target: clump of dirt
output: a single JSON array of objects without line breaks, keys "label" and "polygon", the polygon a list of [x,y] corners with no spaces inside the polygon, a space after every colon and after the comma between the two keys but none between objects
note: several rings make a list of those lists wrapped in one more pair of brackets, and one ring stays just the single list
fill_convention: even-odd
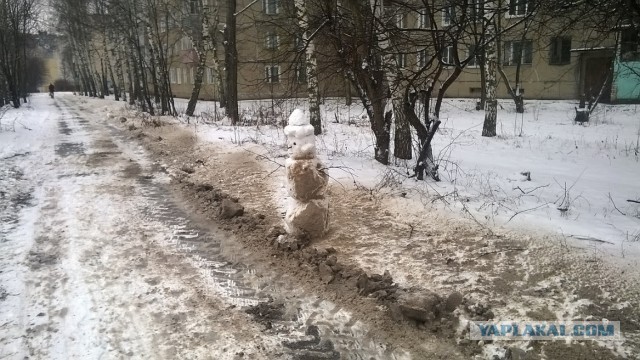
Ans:
[{"label": "clump of dirt", "polygon": [[187,164],[185,164],[181,166],[180,170],[186,173],[187,174],[193,174],[195,171],[195,169],[191,166]]},{"label": "clump of dirt", "polygon": [[223,199],[220,205],[219,217],[223,219],[229,219],[240,216],[244,215],[244,207],[237,202],[229,199]]},{"label": "clump of dirt", "polygon": [[0,301],[4,301],[8,296],[8,293],[4,287],[0,286]]}]

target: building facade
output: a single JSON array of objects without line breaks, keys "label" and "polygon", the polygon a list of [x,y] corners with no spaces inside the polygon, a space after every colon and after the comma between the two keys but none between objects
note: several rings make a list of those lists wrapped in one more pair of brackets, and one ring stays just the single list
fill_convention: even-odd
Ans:
[{"label": "building facade", "polygon": [[[513,28],[501,34],[497,41],[500,72],[498,90],[498,97],[506,98],[510,97],[507,81],[528,99],[578,99],[582,96],[599,97],[601,101],[637,101],[640,81],[639,71],[640,65],[636,56],[628,58],[630,53],[638,54],[638,40],[622,33],[597,33],[589,23],[574,22],[569,26],[561,22],[550,21],[539,27],[525,19],[533,10],[532,0],[499,0],[494,3],[504,9],[497,22],[502,29]],[[304,46],[295,22],[293,1],[277,0],[238,0],[237,10],[238,89],[239,99],[268,99],[306,96],[306,77],[304,69]],[[383,10],[392,15],[395,28],[408,32],[415,31],[418,37],[427,29],[445,29],[455,25],[456,7],[445,3],[430,13],[417,5],[394,8],[392,3]],[[197,61],[192,42],[188,37],[177,34],[171,45],[170,79],[173,93],[178,97],[190,97],[193,87]],[[482,91],[482,56],[474,54],[473,43],[439,50],[445,64],[453,56],[452,51],[457,48],[458,58],[470,58],[459,77],[447,90],[446,97],[480,98]],[[318,54],[320,95],[327,97],[351,95],[351,90],[344,76],[331,58],[331,48]],[[220,46],[210,53],[200,95],[200,99],[219,99],[220,64],[224,64],[224,47]],[[406,48],[396,56],[398,66],[410,72],[412,68],[419,67],[436,50],[416,46]],[[189,10],[195,14],[202,10],[198,2],[189,1]],[[220,20],[224,19],[226,9],[220,5],[217,12]],[[468,0],[471,6],[485,6],[486,2]],[[205,6],[219,6],[222,2],[206,0]],[[443,68],[444,73],[453,72],[455,66]],[[484,16],[479,7],[474,16]],[[216,25],[223,31],[221,21]]]}]

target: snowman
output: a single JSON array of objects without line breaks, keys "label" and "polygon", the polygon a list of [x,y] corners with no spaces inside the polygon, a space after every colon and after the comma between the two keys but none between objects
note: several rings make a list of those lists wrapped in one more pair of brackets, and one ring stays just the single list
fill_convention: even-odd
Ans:
[{"label": "snowman", "polygon": [[288,125],[284,129],[288,144],[289,156],[285,163],[286,176],[286,183],[290,197],[285,217],[285,227],[288,233],[296,236],[306,234],[312,237],[322,236],[326,231],[328,223],[328,200],[326,196],[328,177],[321,163],[316,157],[314,129],[309,120],[302,110],[296,108],[289,118]]}]

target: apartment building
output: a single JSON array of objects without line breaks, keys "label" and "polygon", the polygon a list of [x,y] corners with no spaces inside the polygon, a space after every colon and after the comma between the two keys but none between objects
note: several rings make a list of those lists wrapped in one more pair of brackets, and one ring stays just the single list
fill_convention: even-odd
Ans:
[{"label": "apartment building", "polygon": [[[602,101],[633,101],[640,97],[638,93],[640,78],[627,75],[640,67],[637,63],[638,43],[637,36],[626,35],[624,39],[614,33],[597,33],[589,23],[573,23],[569,26],[561,22],[550,21],[537,28],[533,22],[521,21],[533,11],[532,0],[501,0],[495,3],[505,9],[498,20],[499,27],[512,29],[500,36],[497,43],[501,74],[497,96],[504,98],[510,97],[504,80],[517,88],[528,99],[578,99],[581,95],[600,96]],[[306,96],[306,78],[302,39],[296,30],[292,0],[237,0],[238,93],[240,99],[262,99]],[[456,5],[445,3],[432,10],[421,9],[418,2],[415,6],[394,7],[393,3],[385,7],[384,12],[393,17],[394,26],[407,32],[415,31],[415,36],[421,36],[426,28],[444,30],[455,25],[459,10]],[[475,55],[473,41],[457,44],[458,58],[470,58],[459,77],[449,88],[446,95],[450,97],[480,98],[482,88],[481,55]],[[197,60],[190,40],[184,37],[176,40],[170,73],[173,93],[180,97],[190,97]],[[318,57],[320,96],[345,96],[350,90],[343,75],[329,56],[330,51],[321,51]],[[396,65],[407,69],[423,66],[434,51],[430,46],[416,46],[412,49],[408,46],[396,55]],[[216,75],[213,58],[223,64],[225,51],[221,47],[210,55],[200,95],[201,99],[218,99]],[[483,17],[484,1],[468,0],[471,16]],[[443,63],[453,63],[454,46],[440,50]],[[198,11],[198,0],[190,0],[190,8],[194,13]],[[224,19],[225,10],[223,6],[219,10],[220,20]],[[452,66],[443,68],[445,75],[454,70]]]}]

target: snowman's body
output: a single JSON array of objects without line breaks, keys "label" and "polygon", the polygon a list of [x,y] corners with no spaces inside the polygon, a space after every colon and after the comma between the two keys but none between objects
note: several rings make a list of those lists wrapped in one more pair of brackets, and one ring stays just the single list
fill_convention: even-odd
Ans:
[{"label": "snowman's body", "polygon": [[297,109],[290,115],[289,124],[285,129],[290,156],[286,161],[285,166],[287,177],[287,186],[290,197],[285,219],[285,225],[288,232],[294,235],[300,235],[305,233],[313,237],[321,236],[325,233],[328,222],[328,200],[325,196],[327,188],[328,177],[320,161],[316,158],[314,129],[302,110]]}]

